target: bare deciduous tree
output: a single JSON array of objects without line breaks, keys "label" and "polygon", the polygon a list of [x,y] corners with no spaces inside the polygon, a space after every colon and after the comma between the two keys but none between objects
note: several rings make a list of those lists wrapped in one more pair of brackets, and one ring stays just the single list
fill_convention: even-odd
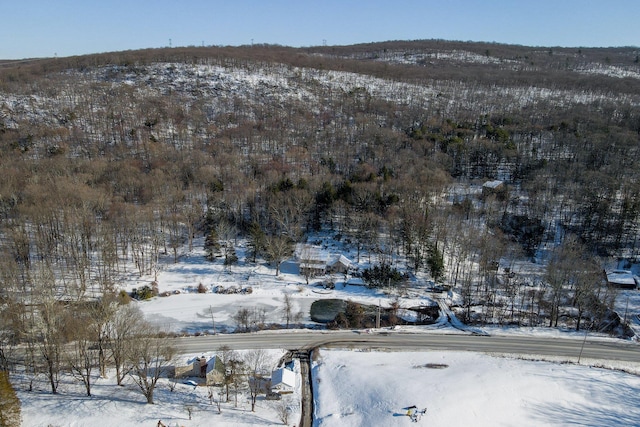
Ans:
[{"label": "bare deciduous tree", "polygon": [[252,412],[255,412],[255,407],[257,398],[264,386],[264,377],[263,375],[267,365],[267,353],[262,349],[255,349],[247,352],[244,357],[244,361],[246,368],[246,379],[251,405]]},{"label": "bare deciduous tree", "polygon": [[268,260],[276,267],[276,276],[278,276],[280,272],[280,267],[283,261],[285,260],[293,254],[293,243],[289,237],[285,236],[275,236],[271,235],[266,238],[265,245],[265,249]]},{"label": "bare deciduous tree", "polygon": [[224,375],[224,380],[223,384],[225,389],[226,399],[227,403],[229,400],[229,387],[232,382],[233,370],[233,364],[238,358],[235,352],[229,347],[225,345],[218,349],[218,355],[222,363],[225,370]]},{"label": "bare deciduous tree", "polygon": [[80,321],[76,323],[76,335],[73,341],[71,350],[67,350],[69,359],[69,367],[73,376],[81,381],[85,388],[87,396],[91,396],[92,378],[94,369],[99,366],[99,352],[92,347],[94,342],[91,329],[88,325],[82,325],[81,323],[93,321],[85,316],[75,317]]},{"label": "bare deciduous tree", "polygon": [[286,292],[283,297],[283,301],[284,307],[283,306],[285,320],[286,322],[286,329],[290,328],[289,327],[290,322],[293,318],[294,317],[293,308],[293,302],[290,295]]},{"label": "bare deciduous tree", "polygon": [[145,397],[148,404],[154,404],[154,393],[156,385],[160,377],[165,374],[172,359],[174,354],[174,350],[171,346],[168,338],[160,336],[160,331],[145,322],[141,322],[136,327],[134,335],[128,347],[127,356],[131,363],[132,367],[130,375],[133,380]]},{"label": "bare deciduous tree", "polygon": [[251,309],[244,307],[238,310],[233,316],[233,318],[239,329],[244,332],[248,332],[250,330],[252,321],[251,316]]},{"label": "bare deciduous tree", "polygon": [[65,343],[65,306],[56,300],[56,285],[53,271],[46,265],[39,263],[34,279],[34,284],[33,295],[38,307],[31,333],[35,334],[35,342],[45,366],[45,373],[50,384],[52,393],[56,395],[59,382],[59,377],[62,367],[63,347]]},{"label": "bare deciduous tree", "polygon": [[110,354],[116,369],[116,383],[121,386],[124,379],[131,369],[130,365],[128,361],[129,348],[134,342],[137,331],[137,325],[145,321],[142,313],[138,307],[132,304],[125,304],[118,307],[111,321],[108,326],[108,331]]}]

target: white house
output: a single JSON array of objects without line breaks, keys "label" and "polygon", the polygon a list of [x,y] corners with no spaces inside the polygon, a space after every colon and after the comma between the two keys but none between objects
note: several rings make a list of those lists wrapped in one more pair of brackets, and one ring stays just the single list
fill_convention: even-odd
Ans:
[{"label": "white house", "polygon": [[296,382],[296,377],[295,373],[291,370],[285,367],[276,369],[272,372],[271,381],[271,391],[279,393],[291,393],[294,391]]}]

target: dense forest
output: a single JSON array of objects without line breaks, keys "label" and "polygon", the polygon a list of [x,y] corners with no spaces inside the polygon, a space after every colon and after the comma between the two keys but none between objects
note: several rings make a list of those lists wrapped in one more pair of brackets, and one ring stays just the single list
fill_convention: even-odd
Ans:
[{"label": "dense forest", "polygon": [[[37,330],[42,343],[65,322],[47,310],[51,301],[64,302],[76,310],[79,301],[119,292],[121,274],[133,266],[140,275],[155,274],[161,253],[179,258],[180,250],[204,234],[218,248],[240,235],[247,238],[255,255],[277,263],[290,254],[290,244],[304,241],[309,232],[325,230],[369,253],[375,253],[381,265],[394,268],[398,253],[406,257],[409,271],[429,273],[436,281],[450,285],[463,296],[465,321],[495,321],[496,289],[511,297],[511,308],[497,320],[532,325],[557,325],[563,304],[575,307],[577,328],[586,312],[596,325],[611,305],[611,295],[600,287],[603,259],[635,260],[638,255],[640,104],[639,48],[548,48],[429,40],[295,49],[280,46],[198,47],[118,52],[76,57],[0,62],[0,295],[5,323],[4,342],[26,339]],[[496,265],[527,258],[553,266],[540,280],[544,287],[517,293],[522,279],[498,280]],[[502,181],[496,191],[480,191],[485,181]],[[473,318],[472,306],[487,306],[482,318]]]}]

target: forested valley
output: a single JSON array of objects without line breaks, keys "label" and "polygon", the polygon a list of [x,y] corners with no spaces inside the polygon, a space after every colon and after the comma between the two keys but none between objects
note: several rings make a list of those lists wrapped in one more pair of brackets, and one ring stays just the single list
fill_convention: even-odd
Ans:
[{"label": "forested valley", "polygon": [[[308,233],[322,230],[376,257],[378,266],[425,273],[462,295],[461,318],[467,322],[508,322],[532,326],[556,326],[565,306],[573,308],[572,327],[595,327],[609,314],[614,294],[602,284],[603,262],[620,259],[637,261],[640,196],[638,153],[640,138],[640,53],[637,48],[547,48],[431,40],[306,48],[259,45],[236,47],[197,47],[118,52],[76,57],[0,62],[0,299],[3,343],[29,342],[40,347],[51,370],[59,360],[55,343],[71,341],[75,333],[99,344],[113,318],[107,296],[123,300],[121,274],[154,275],[161,255],[178,260],[182,249],[192,247],[195,238],[204,236],[228,249],[239,235],[248,240],[254,255],[276,263],[290,255],[292,243],[304,242]],[[516,274],[498,281],[498,268],[524,258],[549,267],[532,287]],[[487,181],[500,182],[500,187],[482,187]],[[401,254],[407,265],[396,265]]]}]

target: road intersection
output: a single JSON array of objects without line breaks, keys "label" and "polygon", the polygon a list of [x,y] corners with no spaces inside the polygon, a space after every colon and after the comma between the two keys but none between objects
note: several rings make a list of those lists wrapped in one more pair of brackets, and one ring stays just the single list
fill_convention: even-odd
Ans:
[{"label": "road intersection", "polygon": [[[522,357],[539,358],[544,357],[557,358],[563,361],[591,363],[603,363],[607,361],[617,361],[619,365],[640,363],[640,347],[634,342],[595,338],[588,341],[586,334],[583,338],[556,338],[529,336],[494,336],[483,334],[408,333],[388,330],[337,331],[287,330],[237,334],[225,334],[176,338],[174,344],[181,353],[193,353],[213,351],[225,346],[235,350],[270,349],[301,350],[301,352],[318,348],[339,348],[424,351],[433,350],[469,351],[493,354],[506,354]],[[299,423],[300,427],[309,427],[313,425],[313,399],[308,356],[301,360],[301,372],[303,381],[301,398],[302,412]]]}]

